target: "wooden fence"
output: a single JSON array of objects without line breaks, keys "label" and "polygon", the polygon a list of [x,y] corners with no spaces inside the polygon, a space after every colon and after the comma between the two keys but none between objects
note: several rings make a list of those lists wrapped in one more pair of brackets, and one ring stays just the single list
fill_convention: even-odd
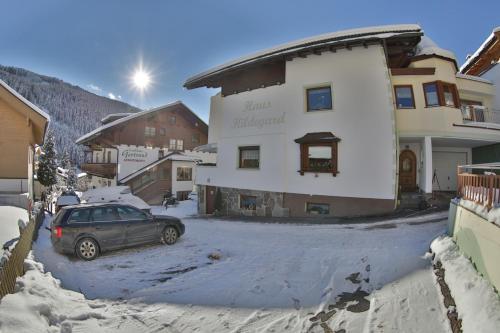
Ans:
[{"label": "wooden fence", "polygon": [[485,206],[490,209],[494,206],[500,204],[500,175],[487,175],[481,174],[459,173],[458,176],[458,193],[461,198],[472,201]]},{"label": "wooden fence", "polygon": [[36,216],[28,224],[22,231],[19,240],[12,251],[8,260],[1,269],[0,274],[0,299],[7,294],[14,292],[16,279],[24,274],[24,261],[31,249],[33,241],[37,239],[38,235],[38,231],[44,220],[44,210],[40,209]]}]

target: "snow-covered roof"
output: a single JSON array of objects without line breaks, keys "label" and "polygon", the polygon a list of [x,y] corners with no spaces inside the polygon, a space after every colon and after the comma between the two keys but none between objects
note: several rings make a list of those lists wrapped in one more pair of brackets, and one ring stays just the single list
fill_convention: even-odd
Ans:
[{"label": "snow-covered roof", "polygon": [[231,69],[252,63],[256,61],[280,55],[283,55],[299,51],[304,48],[309,48],[312,46],[326,46],[340,42],[353,41],[357,39],[365,39],[370,38],[379,39],[383,39],[406,33],[422,33],[420,25],[415,24],[407,24],[403,25],[389,25],[369,27],[345,30],[323,34],[294,41],[260,51],[228,62],[191,77],[186,80],[184,86],[188,88],[197,81]]},{"label": "snow-covered roof", "polygon": [[202,145],[194,148],[193,150],[199,152],[217,153],[217,143],[207,143],[209,144]]},{"label": "snow-covered roof", "polygon": [[47,113],[43,111],[38,107],[26,99],[2,80],[0,78],[0,85],[8,91],[23,103],[35,112],[42,116],[43,117],[48,121],[50,121],[50,117]]},{"label": "snow-covered roof", "polygon": [[466,79],[479,82],[490,84],[493,84],[493,82],[489,80],[476,76],[459,73],[457,73],[456,76],[458,78]]},{"label": "snow-covered roof", "polygon": [[82,136],[76,140],[76,143],[79,144],[83,143],[88,140],[100,134],[105,130],[126,122],[130,120],[138,118],[146,115],[152,113],[162,110],[166,108],[171,107],[178,105],[181,105],[188,110],[203,124],[207,126],[196,114],[181,101],[178,100],[171,103],[158,107],[146,110],[131,114],[127,116],[108,123],[104,125],[99,127],[92,131]]},{"label": "snow-covered roof", "polygon": [[452,59],[456,61],[456,58],[453,52],[450,51],[439,47],[433,40],[426,36],[422,36],[420,41],[416,48],[416,52],[415,56],[428,55],[436,55]]},{"label": "snow-covered roof", "polygon": [[110,114],[101,119],[101,123],[104,124],[108,123],[111,121],[131,115],[132,113],[128,112],[130,113],[116,113]]},{"label": "snow-covered roof", "polygon": [[491,43],[494,39],[496,34],[500,32],[500,26],[495,28],[494,28],[491,34],[490,35],[475,52],[472,56],[470,56],[460,68],[460,72],[462,73],[466,71],[480,56]]},{"label": "snow-covered roof", "polygon": [[118,181],[121,183],[125,183],[139,175],[156,166],[168,160],[175,161],[187,161],[195,163],[201,161],[201,159],[193,156],[186,155],[180,152],[172,152],[154,162],[149,164],[129,175]]},{"label": "snow-covered roof", "polygon": [[151,207],[140,198],[132,194],[130,188],[127,186],[114,186],[112,187],[107,187],[92,189],[82,193],[82,202],[89,203],[118,203],[129,204],[140,209],[150,209]]}]

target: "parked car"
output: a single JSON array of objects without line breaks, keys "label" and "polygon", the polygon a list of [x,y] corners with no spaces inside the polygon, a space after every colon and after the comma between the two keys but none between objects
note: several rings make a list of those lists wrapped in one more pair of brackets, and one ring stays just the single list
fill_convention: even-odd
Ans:
[{"label": "parked car", "polygon": [[55,210],[56,214],[62,207],[73,205],[77,205],[80,204],[80,199],[77,194],[73,191],[65,191],[57,198]]},{"label": "parked car", "polygon": [[75,254],[80,258],[86,260],[93,260],[102,252],[150,243],[161,242],[171,245],[175,243],[180,236],[184,234],[185,227],[179,218],[167,216],[154,216],[131,205],[112,203],[98,203],[96,204],[83,204],[75,206],[67,206],[61,209],[54,218],[51,225],[51,240],[54,247],[59,253]]}]

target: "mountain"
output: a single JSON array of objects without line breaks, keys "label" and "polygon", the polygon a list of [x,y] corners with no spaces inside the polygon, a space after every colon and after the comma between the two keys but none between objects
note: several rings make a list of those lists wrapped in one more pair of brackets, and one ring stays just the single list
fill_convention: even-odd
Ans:
[{"label": "mountain", "polygon": [[116,113],[136,112],[141,110],[126,103],[97,95],[53,77],[44,76],[21,68],[0,66],[0,79],[4,81],[23,96],[49,114],[51,118],[50,128],[54,133],[57,152],[59,157],[67,150],[72,161],[79,163],[83,156],[83,147],[74,143],[78,137],[100,126],[100,120],[109,114]]}]

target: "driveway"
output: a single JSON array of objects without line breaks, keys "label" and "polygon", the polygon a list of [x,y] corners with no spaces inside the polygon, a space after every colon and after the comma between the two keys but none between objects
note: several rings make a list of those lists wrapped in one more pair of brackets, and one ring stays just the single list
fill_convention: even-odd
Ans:
[{"label": "driveway", "polygon": [[[435,332],[448,331],[447,319],[428,259],[424,256],[432,239],[444,232],[446,213],[439,213],[408,219],[398,219],[371,224],[325,225],[270,224],[190,218],[186,216],[195,212],[195,202],[185,201],[176,209],[169,208],[168,213],[182,217],[186,227],[186,234],[173,246],[155,245],[109,253],[89,263],[55,253],[51,247],[48,230],[43,229],[33,248],[35,259],[44,264],[46,270],[61,281],[64,288],[81,292],[89,299],[125,300],[125,304],[140,304],[142,315],[146,308],[155,313],[173,307],[183,313],[176,321],[182,322],[186,313],[193,312],[206,319],[206,324],[219,331],[229,331],[238,328],[244,331],[260,330],[264,327],[281,331],[287,327],[293,331],[312,331],[345,330],[355,332],[372,329],[376,331]],[[126,327],[127,319],[118,326]],[[157,207],[155,212],[161,212],[162,208]]]}]

